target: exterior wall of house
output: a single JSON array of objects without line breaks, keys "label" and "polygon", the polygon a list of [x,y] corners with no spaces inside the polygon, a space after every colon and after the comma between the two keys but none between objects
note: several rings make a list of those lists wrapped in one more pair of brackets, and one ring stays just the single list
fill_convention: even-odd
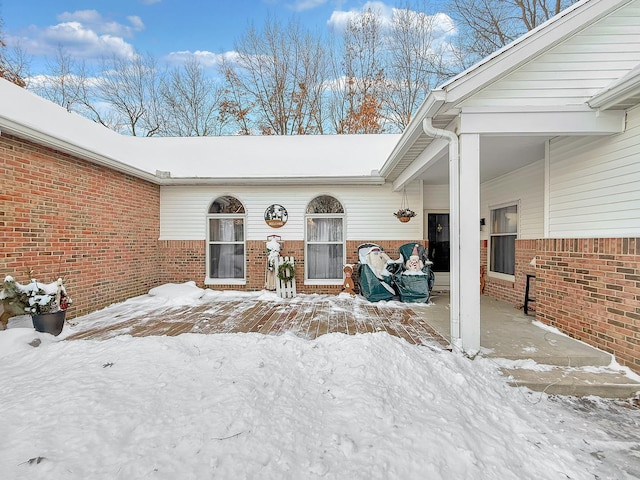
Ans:
[{"label": "exterior wall of house", "polygon": [[[182,241],[164,240],[159,242],[160,257],[165,268],[160,277],[164,283],[171,282],[179,283],[193,280],[201,287],[211,288],[217,290],[239,290],[254,291],[264,289],[267,257],[264,240],[250,240],[246,242],[247,256],[247,280],[245,285],[227,284],[206,285],[204,281],[206,275],[205,240]],[[283,241],[282,256],[294,256],[296,265],[296,289],[298,293],[338,294],[342,289],[342,284],[316,284],[304,285],[304,242],[300,240]],[[347,240],[346,245],[346,263],[353,264],[358,262],[357,248],[360,244],[371,242],[380,245],[387,254],[393,259],[399,258],[398,250],[401,245],[411,242],[419,242],[426,246],[428,242],[413,238],[394,240],[379,240],[369,238],[360,240]]]},{"label": "exterior wall of house", "polygon": [[[243,203],[246,213],[246,281],[243,285],[215,283],[206,286],[217,289],[259,290],[265,288],[265,272],[267,260],[266,243],[268,235],[281,235],[283,247],[281,255],[295,257],[297,291],[311,293],[339,293],[342,287],[341,281],[305,284],[304,242],[305,234],[305,211],[308,203],[318,195],[330,195],[340,200],[345,210],[346,239],[345,244],[345,263],[357,263],[357,246],[369,242],[377,243],[393,258],[398,258],[398,247],[404,243],[416,241],[423,243],[421,200],[421,185],[417,183],[406,190],[409,206],[415,205],[416,217],[407,223],[400,223],[393,214],[401,205],[403,193],[393,192],[389,185],[367,186],[320,185],[316,186],[173,186],[161,188],[161,221],[159,249],[167,267],[161,276],[168,282],[192,280],[205,287],[206,269],[206,215],[211,202],[221,195],[232,195]],[[264,211],[274,202],[287,208],[288,221],[282,228],[271,228],[264,221]]]},{"label": "exterior wall of house", "polygon": [[[545,239],[543,209],[544,191],[539,182],[544,180],[544,162],[529,166],[482,185],[482,216],[486,216],[491,205],[518,200],[520,211],[519,238],[516,242],[516,272],[513,281],[497,279],[488,274],[484,293],[522,307],[527,273],[536,275],[531,286],[535,303],[530,305],[537,319],[551,325],[576,338],[615,355],[619,363],[640,372],[640,221],[637,213],[640,209],[640,107],[628,111],[627,128],[624,133],[608,137],[558,138],[550,141],[548,162],[548,235]],[[487,266],[489,224],[483,234],[481,263]],[[530,261],[535,257],[537,266],[531,266]]]},{"label": "exterior wall of house", "polygon": [[[243,203],[246,213],[246,239],[266,241],[267,236],[275,234],[280,235],[284,241],[304,240],[304,219],[306,207],[311,200],[320,195],[330,195],[338,199],[345,209],[346,225],[346,239],[367,239],[390,240],[400,238],[422,238],[421,185],[417,182],[407,189],[408,203],[419,216],[404,225],[392,214],[399,209],[402,201],[402,192],[393,192],[390,185],[368,186],[339,185],[296,186],[293,180],[292,185],[282,186],[275,185],[267,186],[165,186],[161,188],[161,211],[160,240],[206,240],[206,217],[210,204],[219,196],[232,195]],[[288,222],[280,228],[271,228],[265,223],[264,212],[271,204],[279,204],[287,208]]]},{"label": "exterior wall of house", "polygon": [[525,65],[491,85],[486,89],[465,102],[465,106],[484,106],[499,107],[558,105],[582,105],[592,96],[619,78],[621,74],[634,68],[640,60],[640,2],[634,1],[614,12]]},{"label": "exterior wall of house", "polygon": [[[527,273],[533,273],[533,267],[528,266],[535,255],[535,246],[532,240],[543,237],[544,221],[543,215],[544,193],[544,159],[493,180],[481,184],[481,218],[485,218],[486,224],[481,231],[481,264],[485,269],[485,286],[484,293],[493,297],[518,305],[523,303],[525,285]],[[516,242],[516,257],[515,274],[513,279],[506,279],[501,276],[492,274],[489,269],[489,238],[491,229],[490,220],[490,209],[509,204],[518,204],[519,230]]]},{"label": "exterior wall of house", "polygon": [[163,269],[158,259],[159,187],[141,180],[4,133],[0,134],[0,197],[2,201],[0,212],[0,275],[12,275],[19,283],[27,283],[31,276],[47,284],[61,276],[73,301],[68,314],[71,318],[148,291],[161,282],[158,273]]},{"label": "exterior wall of house", "polygon": [[559,138],[550,142],[549,178],[549,238],[585,237],[589,238],[612,237],[640,237],[640,143],[640,106],[627,112],[627,127],[624,133],[607,137],[589,137]]},{"label": "exterior wall of house", "polygon": [[615,355],[618,362],[640,373],[640,238],[602,238],[598,239],[546,239],[537,241],[536,298],[537,319],[556,327],[575,338],[579,339]]}]

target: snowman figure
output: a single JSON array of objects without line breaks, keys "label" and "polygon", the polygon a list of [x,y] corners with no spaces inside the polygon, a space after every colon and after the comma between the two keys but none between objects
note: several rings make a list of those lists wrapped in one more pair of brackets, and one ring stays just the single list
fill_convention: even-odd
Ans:
[{"label": "snowman figure", "polygon": [[418,244],[415,244],[412,253],[408,260],[406,261],[405,266],[407,272],[412,273],[418,273],[422,272],[424,265],[418,254]]}]

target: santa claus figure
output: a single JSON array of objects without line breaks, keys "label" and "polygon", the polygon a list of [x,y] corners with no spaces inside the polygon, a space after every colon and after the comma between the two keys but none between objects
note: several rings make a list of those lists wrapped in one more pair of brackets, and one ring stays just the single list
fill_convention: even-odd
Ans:
[{"label": "santa claus figure", "polygon": [[382,276],[388,276],[389,272],[385,269],[387,264],[391,260],[389,256],[378,248],[372,248],[370,252],[366,256],[367,263],[371,268],[374,273],[378,278],[382,278]]},{"label": "santa claus figure", "polygon": [[424,264],[420,258],[418,254],[418,244],[415,244],[412,253],[408,260],[405,263],[405,267],[408,272],[421,272],[424,266]]}]

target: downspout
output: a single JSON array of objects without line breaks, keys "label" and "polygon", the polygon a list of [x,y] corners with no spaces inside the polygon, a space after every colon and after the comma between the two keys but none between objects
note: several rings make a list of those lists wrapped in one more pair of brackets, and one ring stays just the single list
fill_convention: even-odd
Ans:
[{"label": "downspout", "polygon": [[460,239],[460,231],[459,220],[460,216],[459,173],[459,138],[457,134],[449,130],[436,128],[432,124],[432,117],[424,117],[422,127],[425,134],[433,138],[442,138],[448,141],[449,145],[449,186],[450,208],[450,244],[453,255],[450,256],[450,273],[451,279],[450,302],[450,312],[451,342],[457,346],[462,346],[460,334],[460,290],[459,267],[460,255],[459,251]]}]

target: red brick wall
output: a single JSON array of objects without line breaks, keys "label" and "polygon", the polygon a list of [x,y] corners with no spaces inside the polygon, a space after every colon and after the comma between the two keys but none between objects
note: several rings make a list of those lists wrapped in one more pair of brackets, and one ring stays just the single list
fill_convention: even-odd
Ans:
[{"label": "red brick wall", "polygon": [[640,373],[640,239],[631,238],[601,239],[546,239],[537,241],[537,319],[554,326],[574,337],[615,355],[618,362]]},{"label": "red brick wall", "polygon": [[[491,277],[489,273],[485,273],[485,288],[484,293],[495,298],[520,306],[524,303],[524,295],[526,283],[526,274],[535,274],[535,268],[530,265],[531,260],[536,256],[536,240],[516,240],[515,278],[515,282],[500,279]],[[481,265],[485,266],[485,271],[489,272],[487,254],[487,240],[481,241]],[[532,291],[531,298],[535,293],[535,282],[533,279],[531,283]],[[534,311],[536,307],[534,302],[530,307]]]},{"label": "red brick wall", "polygon": [[50,282],[62,275],[73,304],[69,311],[70,318],[146,292],[160,283],[157,239],[159,234],[159,187],[139,179],[98,166],[57,151],[2,133],[0,139],[0,276],[12,275],[18,282],[27,283],[31,274],[42,282]]},{"label": "red brick wall", "polygon": [[[575,338],[615,355],[619,363],[640,373],[640,239],[631,238],[603,239],[556,239],[516,240],[516,266],[515,283],[486,277],[485,294],[511,303],[519,307],[523,305],[527,273],[537,275],[531,283],[531,295],[536,301],[528,306],[535,313],[536,319],[550,325]],[[487,266],[486,241],[483,241],[481,259],[483,265]],[[536,256],[536,267],[530,266],[530,260]]]},{"label": "red brick wall", "polygon": [[[159,249],[162,260],[166,267],[162,273],[163,282],[181,282],[193,280],[201,287],[205,287],[204,282],[206,274],[205,241],[161,241]],[[211,285],[210,288],[218,290],[229,289],[254,291],[263,289],[265,285],[265,268],[267,260],[266,241],[259,241],[251,240],[246,242],[247,254],[247,285]],[[296,290],[301,293],[319,293],[338,294],[342,289],[342,285],[304,285],[304,241],[284,241],[281,256],[294,256],[296,267]],[[347,263],[357,263],[357,248],[360,244],[371,242],[380,245],[390,257],[394,259],[398,258],[398,247],[410,241],[367,241],[346,241]]]}]

